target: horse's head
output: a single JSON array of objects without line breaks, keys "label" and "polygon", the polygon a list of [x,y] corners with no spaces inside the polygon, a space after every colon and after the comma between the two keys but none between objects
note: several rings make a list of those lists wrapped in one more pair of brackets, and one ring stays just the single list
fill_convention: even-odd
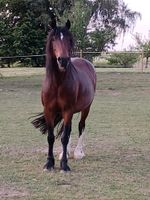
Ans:
[{"label": "horse's head", "polygon": [[72,35],[69,30],[71,25],[69,19],[66,23],[64,27],[58,27],[56,24],[56,20],[53,20],[51,23],[51,27],[52,29],[49,36],[50,41],[49,46],[50,55],[57,60],[58,67],[60,71],[66,71],[67,67],[69,66],[70,60],[71,55],[73,47],[73,40]]}]

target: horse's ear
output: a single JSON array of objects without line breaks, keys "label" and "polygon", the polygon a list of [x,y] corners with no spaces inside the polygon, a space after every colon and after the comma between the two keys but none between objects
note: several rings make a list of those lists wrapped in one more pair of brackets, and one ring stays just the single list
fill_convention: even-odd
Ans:
[{"label": "horse's ear", "polygon": [[70,20],[67,20],[66,25],[67,29],[69,30],[71,26]]},{"label": "horse's ear", "polygon": [[56,19],[53,19],[50,24],[51,28],[54,29],[56,28],[57,24],[56,23]]}]

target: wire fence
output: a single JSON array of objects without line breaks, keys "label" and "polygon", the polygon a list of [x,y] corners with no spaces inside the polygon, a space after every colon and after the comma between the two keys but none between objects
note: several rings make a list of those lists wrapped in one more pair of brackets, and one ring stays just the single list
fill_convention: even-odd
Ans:
[{"label": "wire fence", "polygon": [[[114,51],[104,52],[80,51],[76,51],[75,53],[74,51],[73,57],[78,57],[85,58],[93,62],[96,67],[116,67],[116,65],[109,65],[107,59],[113,54],[118,53],[122,53],[126,54],[127,53],[132,55],[133,54],[137,54],[138,56],[137,62],[132,66],[135,68],[141,68],[142,71],[145,67],[149,67],[150,67],[150,63],[148,61],[147,66],[146,65],[146,60],[144,57],[144,52],[142,51]],[[0,67],[26,67],[30,66],[35,67],[40,67],[45,66],[45,58],[46,54],[41,54],[39,55],[30,55],[16,56],[12,56],[0,57]]]}]

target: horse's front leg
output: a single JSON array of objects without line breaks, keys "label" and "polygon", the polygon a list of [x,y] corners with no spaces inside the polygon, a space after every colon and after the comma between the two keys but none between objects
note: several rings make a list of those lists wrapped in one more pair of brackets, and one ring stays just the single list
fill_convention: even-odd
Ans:
[{"label": "horse's front leg", "polygon": [[44,170],[48,170],[50,171],[54,169],[55,162],[53,152],[54,140],[55,142],[54,129],[50,127],[48,129],[48,134],[47,138],[48,144],[48,155],[46,164],[44,166]]},{"label": "horse's front leg", "polygon": [[67,146],[69,141],[71,130],[71,121],[68,123],[64,123],[64,128],[61,138],[63,152],[62,153],[62,157],[60,163],[61,170],[66,171],[64,172],[70,171],[70,167],[68,166],[67,151]]}]

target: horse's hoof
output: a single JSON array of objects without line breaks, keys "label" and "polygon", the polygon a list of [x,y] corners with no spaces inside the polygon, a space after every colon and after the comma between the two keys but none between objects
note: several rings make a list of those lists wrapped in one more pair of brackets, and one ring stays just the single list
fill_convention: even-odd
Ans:
[{"label": "horse's hoof", "polygon": [[64,168],[61,168],[60,172],[63,173],[70,172],[71,170],[69,166],[68,166]]},{"label": "horse's hoof", "polygon": [[44,165],[43,170],[44,171],[53,171],[54,169],[54,160],[50,161],[46,161],[48,162]]},{"label": "horse's hoof", "polygon": [[43,168],[43,171],[46,172],[53,172],[54,170],[54,168],[50,168],[46,169],[48,168]]},{"label": "horse's hoof", "polygon": [[61,162],[61,171],[63,172],[67,172],[71,171],[70,167],[65,163]]},{"label": "horse's hoof", "polygon": [[54,166],[49,167],[51,166],[48,167],[47,165],[44,165],[43,170],[45,172],[50,172],[54,171]]}]

